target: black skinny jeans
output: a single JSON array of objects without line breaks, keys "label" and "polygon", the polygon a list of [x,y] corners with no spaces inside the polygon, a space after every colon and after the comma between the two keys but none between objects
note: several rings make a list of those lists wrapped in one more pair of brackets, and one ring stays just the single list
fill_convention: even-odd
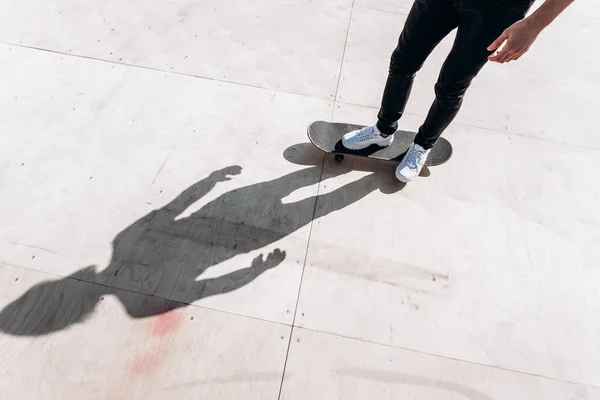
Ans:
[{"label": "black skinny jeans", "polygon": [[435,89],[435,99],[424,122],[414,141],[426,149],[431,148],[459,111],[466,91],[474,78],[485,64],[490,53],[487,48],[506,28],[524,17],[532,2],[528,0],[416,0],[408,16],[397,47],[393,53],[377,125],[380,131],[385,134],[393,134],[398,128],[398,121],[404,112],[416,73],[437,44],[454,29],[458,28],[454,45],[443,65]]}]

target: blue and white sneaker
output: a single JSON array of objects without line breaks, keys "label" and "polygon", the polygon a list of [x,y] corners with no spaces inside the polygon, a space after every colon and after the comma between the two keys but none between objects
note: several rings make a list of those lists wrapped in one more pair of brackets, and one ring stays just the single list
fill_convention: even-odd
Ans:
[{"label": "blue and white sneaker", "polygon": [[359,150],[364,149],[374,144],[375,144],[381,147],[386,147],[392,144],[393,140],[393,134],[383,138],[377,126],[370,126],[354,131],[350,132],[343,136],[342,143],[345,148],[352,150]]},{"label": "blue and white sneaker", "polygon": [[431,149],[426,150],[419,145],[413,143],[402,161],[397,168],[395,173],[398,180],[402,182],[407,183],[415,179],[420,173],[423,167]]}]

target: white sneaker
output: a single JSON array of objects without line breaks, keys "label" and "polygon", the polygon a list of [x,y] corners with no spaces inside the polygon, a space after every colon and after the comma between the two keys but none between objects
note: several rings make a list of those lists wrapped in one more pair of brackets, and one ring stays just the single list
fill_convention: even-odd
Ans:
[{"label": "white sneaker", "polygon": [[386,137],[381,136],[381,133],[376,126],[370,126],[354,131],[350,132],[343,136],[342,143],[345,148],[352,150],[359,150],[364,149],[374,144],[382,147],[386,147],[392,144],[393,140],[393,134]]},{"label": "white sneaker", "polygon": [[426,150],[419,145],[413,143],[400,164],[396,170],[396,178],[402,182],[407,183],[415,179],[420,174],[422,167],[423,167],[431,149]]}]

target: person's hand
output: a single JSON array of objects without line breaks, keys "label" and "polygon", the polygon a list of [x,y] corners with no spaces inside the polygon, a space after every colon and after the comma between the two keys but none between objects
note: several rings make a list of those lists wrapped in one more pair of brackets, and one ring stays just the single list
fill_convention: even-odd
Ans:
[{"label": "person's hand", "polygon": [[[541,30],[537,25],[526,18],[520,21],[515,23],[508,28],[488,47],[488,51],[496,52],[487,58],[493,62],[503,63],[519,59],[524,54],[528,51],[530,47],[536,39]],[[504,42],[504,47],[499,51],[497,51]]]},{"label": "person's hand", "polygon": [[243,169],[239,166],[231,166],[225,168],[221,170],[216,171],[211,174],[212,179],[217,182],[222,182],[226,181],[231,180],[231,176],[235,175],[239,175]]},{"label": "person's hand", "polygon": [[268,270],[274,268],[284,261],[286,257],[286,251],[281,251],[280,249],[276,249],[268,254],[267,258],[263,260],[263,255],[262,253],[253,260],[251,268],[258,274]]}]

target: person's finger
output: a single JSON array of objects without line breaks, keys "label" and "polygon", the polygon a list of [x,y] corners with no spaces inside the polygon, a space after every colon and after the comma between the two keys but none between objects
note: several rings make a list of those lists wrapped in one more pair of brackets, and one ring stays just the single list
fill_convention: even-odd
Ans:
[{"label": "person's finger", "polygon": [[504,63],[511,59],[512,56],[516,53],[514,49],[510,46],[510,43],[507,43],[507,44],[502,50],[499,55],[497,62],[502,63]]},{"label": "person's finger", "polygon": [[513,61],[515,61],[519,59],[524,55],[526,51],[522,51],[518,52],[513,58]]},{"label": "person's finger", "polygon": [[499,51],[492,54],[487,58],[491,61],[496,62],[497,62],[502,55],[503,53],[502,51]]},{"label": "person's finger", "polygon": [[520,48],[513,49],[511,52],[510,59],[507,59],[506,62],[511,61],[517,60],[519,58],[524,54],[527,52],[527,48],[519,47]]},{"label": "person's finger", "polygon": [[515,53],[509,53],[502,61],[502,63],[506,63],[512,61],[514,58]]},{"label": "person's finger", "polygon": [[505,59],[508,54],[509,54],[509,50],[508,46],[505,46],[502,50],[493,55],[489,57],[490,61],[501,63],[503,59]]},{"label": "person's finger", "polygon": [[520,58],[527,53],[529,49],[527,48],[524,49],[520,52],[519,53],[518,57]]},{"label": "person's finger", "polygon": [[493,43],[488,46],[487,50],[490,51],[494,51],[498,49],[508,38],[508,32],[505,30]]}]

